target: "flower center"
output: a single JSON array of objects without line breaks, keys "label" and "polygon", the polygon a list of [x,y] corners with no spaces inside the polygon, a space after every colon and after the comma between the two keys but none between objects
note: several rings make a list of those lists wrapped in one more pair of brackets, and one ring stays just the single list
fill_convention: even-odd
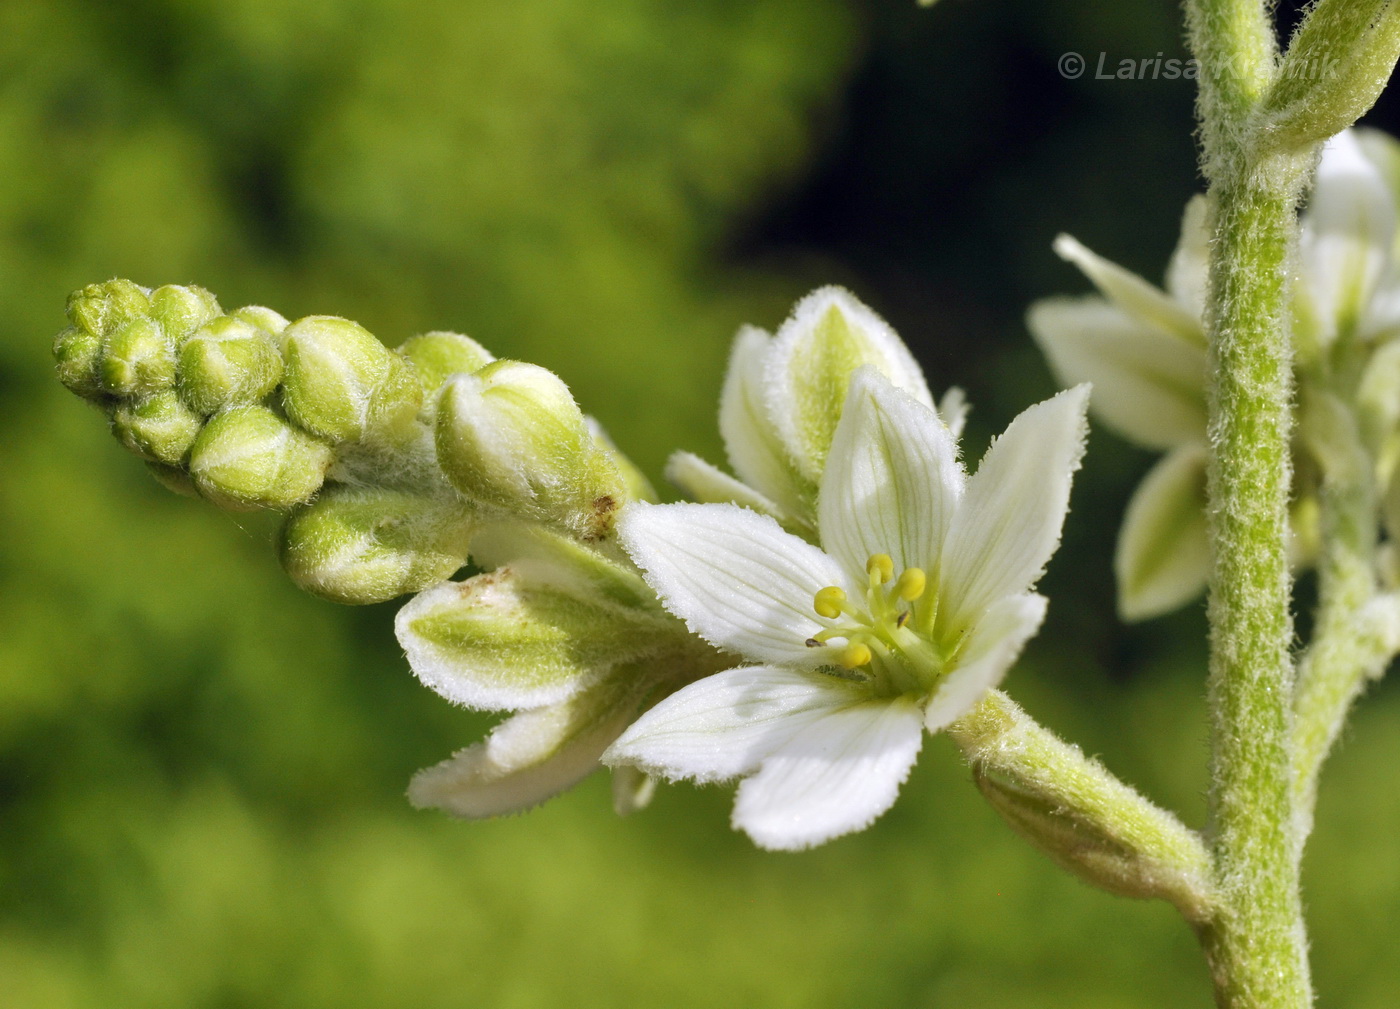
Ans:
[{"label": "flower center", "polygon": [[868,579],[863,607],[850,599],[840,586],[825,586],[814,595],[813,608],[817,615],[830,621],[845,616],[847,621],[829,628],[806,640],[809,647],[819,647],[842,639],[846,642],[837,659],[849,671],[874,666],[907,686],[910,673],[917,684],[926,687],[941,673],[942,662],[929,640],[913,629],[931,627],[937,596],[926,596],[928,578],[922,568],[908,567],[895,578],[893,559],[887,554],[872,554],[866,565]]}]

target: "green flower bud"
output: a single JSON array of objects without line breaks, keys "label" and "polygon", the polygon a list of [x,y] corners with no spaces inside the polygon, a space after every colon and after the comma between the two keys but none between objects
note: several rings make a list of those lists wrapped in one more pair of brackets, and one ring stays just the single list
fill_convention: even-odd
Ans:
[{"label": "green flower bud", "polygon": [[106,337],[98,370],[103,388],[110,393],[120,396],[142,395],[172,386],[176,375],[176,362],[173,348],[158,323],[149,318],[137,318],[128,322]]},{"label": "green flower bud", "polygon": [[173,344],[178,347],[201,327],[222,313],[213,294],[203,288],[195,286],[166,285],[153,290],[149,298],[150,306],[149,313],[160,325]]},{"label": "green flower bud", "polygon": [[261,306],[244,306],[229,313],[232,317],[262,329],[275,336],[279,336],[286,329],[289,324],[288,320],[275,310]]},{"label": "green flower bud", "polygon": [[456,375],[444,385],[437,404],[436,441],[439,464],[454,486],[470,500],[563,525],[586,539],[604,536],[625,493],[621,477],[604,452],[597,448],[583,416],[564,383],[545,368],[516,361],[497,361],[470,375]]},{"label": "green flower bud", "polygon": [[317,492],[334,457],[330,447],[306,434],[263,406],[245,406],[229,410],[211,418],[197,438],[191,452],[190,469],[202,494],[222,506],[232,509],[262,507],[284,509],[308,500]]},{"label": "green flower bud", "polygon": [[283,361],[275,338],[264,329],[234,317],[224,316],[207,323],[183,345],[179,357],[179,379],[181,395],[192,408],[204,414],[211,414],[227,406],[253,403],[263,400],[275,389],[284,374]]},{"label": "green flower bud", "polygon": [[123,403],[115,412],[112,421],[114,434],[132,451],[148,459],[174,466],[184,459],[201,428],[202,418],[189,409],[173,391],[162,391],[140,401]]},{"label": "green flower bud", "polygon": [[448,578],[465,564],[472,527],[470,514],[458,503],[438,501],[388,489],[335,486],[327,488],[313,503],[294,510],[284,527],[279,551],[283,567],[298,585],[309,592],[344,604],[367,604],[422,590]]},{"label": "green flower bud", "polygon": [[69,390],[80,396],[90,399],[99,399],[104,395],[98,374],[102,343],[101,337],[79,327],[69,327],[58,334],[52,347],[59,379]]},{"label": "green flower bud", "polygon": [[494,356],[477,342],[466,336],[451,332],[435,331],[413,337],[397,348],[397,352],[413,363],[424,391],[428,395],[435,393],[452,374],[474,372],[495,360]]},{"label": "green flower bud", "polygon": [[116,279],[107,282],[87,285],[69,296],[66,307],[67,316],[73,325],[103,338],[133,320],[144,317],[149,313],[150,304],[145,292],[131,281]]},{"label": "green flower bud", "polygon": [[349,441],[393,435],[412,422],[421,404],[422,391],[410,366],[361,327],[349,320],[326,316],[312,316],[294,322],[283,334],[286,362],[284,401],[288,416],[305,430],[335,441]]}]

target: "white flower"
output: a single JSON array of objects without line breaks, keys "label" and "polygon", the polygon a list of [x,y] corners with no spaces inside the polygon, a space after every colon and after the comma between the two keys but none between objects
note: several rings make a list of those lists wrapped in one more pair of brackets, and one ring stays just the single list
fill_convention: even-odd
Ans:
[{"label": "white flower", "polygon": [[1059,541],[1073,474],[1082,456],[1088,387],[1079,387],[1028,409],[1012,422],[969,479],[958,460],[956,439],[934,411],[867,366],[855,374],[820,480],[817,520],[821,549],[783,530],[772,518],[729,504],[633,505],[618,522],[621,540],[665,605],[699,636],[749,662],[688,685],[641,716],[604,755],[607,763],[634,764],[654,774],[708,782],[742,777],[733,822],[764,848],[800,849],[864,828],[891,805],[920,748],[923,729],[934,733],[967,712],[1003,676],[1042,621],[1047,601],[1030,590]]},{"label": "white flower", "polygon": [[[1044,299],[1031,307],[1027,324],[1062,384],[1093,382],[1092,410],[1097,419],[1136,445],[1167,453],[1138,486],[1125,515],[1115,559],[1121,615],[1134,621],[1170,612],[1197,596],[1205,586],[1210,560],[1205,511],[1207,348],[1202,321],[1207,281],[1209,207],[1204,197],[1195,197],[1186,208],[1179,244],[1169,264],[1163,290],[1098,256],[1065,234],[1054,243],[1057,253],[1080,268],[1099,290],[1098,297]],[[1395,253],[1396,211],[1392,182],[1400,176],[1400,155],[1393,140],[1372,130],[1341,133],[1325,146],[1302,229],[1293,310],[1293,330],[1301,372],[1343,348],[1364,357],[1372,347],[1400,332],[1400,274]],[[1298,486],[1296,520],[1309,512],[1309,487]],[[1306,543],[1296,543],[1297,561],[1307,561]]]}]

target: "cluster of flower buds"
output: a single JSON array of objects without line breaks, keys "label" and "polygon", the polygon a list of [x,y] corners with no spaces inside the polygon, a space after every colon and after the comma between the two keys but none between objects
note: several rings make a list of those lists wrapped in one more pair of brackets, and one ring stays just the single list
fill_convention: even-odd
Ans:
[{"label": "cluster of flower buds", "polygon": [[499,360],[467,336],[445,332],[423,333],[392,351],[358,324],[338,317],[312,316],[291,322],[271,309],[251,306],[225,312],[211,293],[193,285],[145,289],[124,279],[77,290],[66,306],[70,324],[53,343],[59,378],[69,389],[105,410],[115,435],[167,486],[234,510],[265,508],[288,513],[279,547],[284,567],[302,588],[341,602],[365,604],[424,589],[448,577],[467,563],[470,537],[482,523],[510,517],[595,542],[607,538],[616,509],[646,488],[633,468],[580,411],[563,382],[541,367]]}]

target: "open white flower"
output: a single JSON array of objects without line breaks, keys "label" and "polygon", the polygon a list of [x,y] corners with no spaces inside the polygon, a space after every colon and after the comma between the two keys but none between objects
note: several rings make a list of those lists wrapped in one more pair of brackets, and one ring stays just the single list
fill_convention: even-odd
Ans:
[{"label": "open white flower", "polygon": [[891,805],[920,748],[923,729],[934,733],[967,712],[1005,673],[1042,621],[1047,600],[1029,591],[1056,547],[1084,442],[1087,387],[1079,387],[1032,407],[1015,419],[969,479],[958,460],[956,439],[934,411],[867,366],[855,374],[821,479],[817,510],[821,549],[783,530],[772,518],[729,504],[632,505],[617,526],[623,543],[665,605],[703,639],[750,662],[698,681],[663,700],[632,725],[603,757],[607,764],[633,764],[658,775],[708,782],[742,777],[732,821],[764,848],[801,849],[867,826]]},{"label": "open white flower", "polygon": [[[1121,616],[1133,621],[1168,613],[1198,596],[1205,586],[1210,562],[1205,506],[1207,357],[1203,323],[1209,234],[1207,201],[1199,195],[1188,204],[1178,245],[1167,270],[1163,289],[1100,257],[1066,234],[1056,239],[1055,252],[1081,269],[1100,291],[1095,297],[1045,299],[1030,307],[1028,325],[1058,378],[1067,385],[1088,381],[1095,385],[1091,408],[1096,418],[1132,443],[1167,453],[1142,481],[1129,504],[1120,533],[1115,560]],[[1325,147],[1302,226],[1293,309],[1293,332],[1301,374],[1343,353],[1363,357],[1400,331],[1400,258],[1396,254],[1395,182],[1400,179],[1400,153],[1394,140],[1375,131],[1355,130],[1334,137]],[[1308,561],[1306,517],[1311,512],[1309,486],[1297,485],[1295,525],[1304,535],[1295,545],[1296,561]],[[1373,385],[1389,387],[1386,360]]]}]

